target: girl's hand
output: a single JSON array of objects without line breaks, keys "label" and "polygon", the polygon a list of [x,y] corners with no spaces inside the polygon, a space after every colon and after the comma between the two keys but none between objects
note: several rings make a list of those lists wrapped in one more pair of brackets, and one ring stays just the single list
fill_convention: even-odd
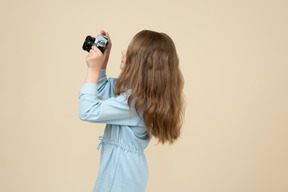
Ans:
[{"label": "girl's hand", "polygon": [[112,46],[112,42],[110,37],[107,31],[106,33],[104,30],[102,30],[100,32],[102,35],[106,35],[108,38],[108,44],[104,52],[104,56],[105,58],[103,63],[101,67],[101,69],[105,69],[108,63],[110,53]]},{"label": "girl's hand", "polygon": [[[99,71],[101,70],[101,66],[102,66],[105,60],[105,52],[103,56],[102,52],[94,45],[93,45],[88,54],[86,58],[86,62],[89,69],[91,69]],[[107,56],[107,53],[106,54]]]}]

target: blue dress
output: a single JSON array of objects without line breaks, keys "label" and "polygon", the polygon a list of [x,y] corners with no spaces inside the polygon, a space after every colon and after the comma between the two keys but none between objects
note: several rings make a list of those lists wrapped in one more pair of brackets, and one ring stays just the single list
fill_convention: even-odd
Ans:
[{"label": "blue dress", "polygon": [[78,95],[80,100],[79,115],[81,120],[97,123],[102,123],[106,124],[104,135],[99,137],[100,141],[98,148],[99,149],[102,145],[100,161],[100,167],[96,183],[93,192],[144,192],[147,185],[149,172],[147,162],[145,157],[144,150],[149,144],[150,138],[144,123],[142,119],[137,114],[132,101],[131,110],[131,116],[127,102],[126,94],[130,95],[131,89],[123,95],[115,96],[114,93],[114,86],[117,80],[114,78],[107,79],[106,74],[106,69],[102,69],[100,75],[98,84],[92,83],[84,83],[81,88]]}]

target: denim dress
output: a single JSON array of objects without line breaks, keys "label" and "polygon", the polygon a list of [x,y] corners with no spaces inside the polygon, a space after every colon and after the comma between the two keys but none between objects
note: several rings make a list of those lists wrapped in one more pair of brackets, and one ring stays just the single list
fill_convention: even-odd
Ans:
[{"label": "denim dress", "polygon": [[94,123],[101,123],[106,124],[104,135],[99,137],[100,141],[98,148],[98,150],[101,146],[100,168],[93,192],[144,192],[147,185],[149,172],[147,162],[145,157],[144,150],[149,144],[150,138],[144,123],[142,119],[138,116],[134,107],[134,101],[131,105],[131,114],[127,102],[127,98],[132,90],[115,97],[114,88],[117,79],[113,78],[106,79],[106,69],[102,69],[100,75],[98,84],[92,83],[84,83],[81,88],[78,95],[80,100],[79,115],[80,119]]}]

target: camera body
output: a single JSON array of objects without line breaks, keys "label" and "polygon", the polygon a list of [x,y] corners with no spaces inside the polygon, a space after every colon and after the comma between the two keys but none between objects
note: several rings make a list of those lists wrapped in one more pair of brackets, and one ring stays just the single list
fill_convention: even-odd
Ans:
[{"label": "camera body", "polygon": [[83,44],[82,49],[88,52],[89,52],[93,45],[95,45],[103,54],[108,44],[108,37],[105,35],[100,34],[100,36],[99,34],[96,38],[89,36],[87,36]]}]

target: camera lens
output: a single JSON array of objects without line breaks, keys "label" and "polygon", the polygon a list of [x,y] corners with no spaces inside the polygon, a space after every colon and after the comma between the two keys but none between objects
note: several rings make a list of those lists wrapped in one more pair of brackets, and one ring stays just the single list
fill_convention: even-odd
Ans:
[{"label": "camera lens", "polygon": [[82,49],[88,52],[89,52],[95,41],[95,38],[91,37],[92,36],[87,36],[82,47]]}]

